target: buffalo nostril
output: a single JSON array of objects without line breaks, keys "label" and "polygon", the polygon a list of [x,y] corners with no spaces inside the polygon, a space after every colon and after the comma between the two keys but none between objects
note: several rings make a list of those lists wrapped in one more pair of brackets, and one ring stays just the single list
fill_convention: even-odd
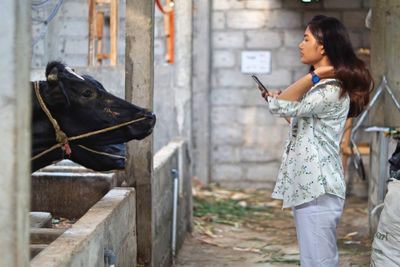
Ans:
[{"label": "buffalo nostril", "polygon": [[153,112],[149,112],[145,114],[145,117],[151,119],[155,119],[156,117],[154,113]]},{"label": "buffalo nostril", "polygon": [[155,125],[156,119],[156,115],[154,114],[155,113],[149,112],[145,114],[146,118],[150,120],[152,127]]}]

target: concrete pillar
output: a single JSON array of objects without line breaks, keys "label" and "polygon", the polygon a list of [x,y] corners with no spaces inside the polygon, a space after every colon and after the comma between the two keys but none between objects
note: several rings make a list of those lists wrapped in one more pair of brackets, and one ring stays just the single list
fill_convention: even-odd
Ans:
[{"label": "concrete pillar", "polygon": [[[371,44],[371,65],[373,76],[377,86],[381,82],[382,75],[386,75],[387,80],[389,85],[397,99],[400,99],[400,70],[398,67],[398,60],[400,57],[400,34],[399,30],[400,24],[400,7],[397,0],[373,0],[371,4],[372,12],[371,29],[372,33]],[[370,171],[371,175],[369,183],[370,187],[369,192],[369,211],[383,201],[384,189],[383,187],[385,183],[380,180],[389,178],[384,177],[388,167],[383,161],[387,162],[387,158],[394,151],[388,151],[386,147],[382,149],[382,145],[387,146],[388,142],[385,138],[374,138],[371,147],[371,160]],[[370,113],[370,124],[374,125],[390,127],[400,127],[400,113],[395,106],[387,93],[384,93],[384,95],[377,104],[375,109]],[[376,225],[370,225],[370,232],[374,234]],[[376,218],[370,218],[370,221],[376,221]]]},{"label": "concrete pillar", "polygon": [[[153,110],[153,61],[154,39],[154,0],[126,0],[126,25],[125,76],[126,87],[125,94],[127,100],[143,107]],[[152,192],[153,194],[153,134],[148,137],[138,142],[130,142],[128,146],[128,161],[126,173],[126,180],[129,186],[135,186],[137,194],[137,239],[138,245],[137,258],[138,266],[153,266],[153,243],[154,237]]]},{"label": "concrete pillar", "polygon": [[192,62],[192,0],[187,0],[183,1],[175,1],[175,52],[175,79],[174,83],[175,99],[175,104],[177,111],[177,117],[178,135],[183,137],[186,139],[191,140],[191,100]]},{"label": "concrete pillar", "polygon": [[192,51],[193,55],[192,92],[192,123],[192,136],[193,160],[194,164],[193,175],[203,182],[208,184],[210,177],[210,115],[210,82],[211,56],[211,33],[210,29],[211,11],[211,0],[193,0],[193,47]]},{"label": "concrete pillar", "polygon": [[30,176],[30,118],[31,110],[29,80],[30,56],[30,28],[31,6],[30,1],[22,0],[3,0],[1,4],[2,14],[0,18],[0,81],[0,130],[1,134],[0,143],[1,150],[0,157],[0,236],[1,266],[29,266],[29,216]]}]

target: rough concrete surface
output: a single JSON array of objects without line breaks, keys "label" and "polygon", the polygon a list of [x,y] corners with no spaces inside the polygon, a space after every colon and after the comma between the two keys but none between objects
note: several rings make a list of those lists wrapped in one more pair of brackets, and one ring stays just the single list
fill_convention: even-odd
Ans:
[{"label": "rough concrete surface", "polygon": [[[215,201],[213,207],[229,194],[229,201],[238,200],[239,206],[248,207],[257,205],[267,208],[258,210],[251,215],[247,214],[245,218],[233,218],[229,220],[213,212],[215,208],[210,212],[200,217],[194,217],[194,231],[192,235],[187,237],[183,247],[179,253],[176,262],[176,267],[220,267],[224,266],[237,267],[299,266],[299,255],[294,224],[291,211],[287,209],[283,210],[280,207],[280,202],[269,198],[270,192],[256,191],[251,194],[236,191],[225,190],[221,196],[220,191],[210,190],[202,198],[210,199],[216,192],[217,196],[211,203]],[[338,229],[338,241],[341,267],[354,266],[369,266],[371,243],[368,234],[367,200],[355,197],[351,197],[346,200],[346,207]],[[198,207],[199,192],[194,199],[195,214]],[[230,194],[225,192],[235,192]]]}]

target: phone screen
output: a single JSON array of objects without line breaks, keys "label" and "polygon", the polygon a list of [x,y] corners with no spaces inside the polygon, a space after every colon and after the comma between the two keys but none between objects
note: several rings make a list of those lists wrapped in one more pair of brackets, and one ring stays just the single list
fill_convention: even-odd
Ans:
[{"label": "phone screen", "polygon": [[251,75],[251,76],[256,83],[257,83],[259,88],[261,89],[259,90],[262,90],[266,92],[268,92],[268,90],[266,88],[261,82],[258,78],[257,76],[253,75]]}]

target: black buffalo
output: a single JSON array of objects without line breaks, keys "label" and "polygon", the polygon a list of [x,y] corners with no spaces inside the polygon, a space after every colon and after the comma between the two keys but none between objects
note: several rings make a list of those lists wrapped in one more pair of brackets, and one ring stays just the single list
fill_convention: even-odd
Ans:
[{"label": "black buffalo", "polygon": [[[32,130],[32,172],[61,159],[68,158],[84,166],[97,171],[102,171],[125,168],[125,143],[133,139],[140,140],[151,134],[156,120],[155,116],[152,112],[132,104],[107,92],[99,82],[87,75],[80,76],[67,66],[59,62],[50,62],[46,68],[46,81],[32,82],[33,95]],[[44,100],[41,106],[40,99]],[[48,114],[44,111],[48,108]],[[59,131],[54,130],[59,127]]]}]

